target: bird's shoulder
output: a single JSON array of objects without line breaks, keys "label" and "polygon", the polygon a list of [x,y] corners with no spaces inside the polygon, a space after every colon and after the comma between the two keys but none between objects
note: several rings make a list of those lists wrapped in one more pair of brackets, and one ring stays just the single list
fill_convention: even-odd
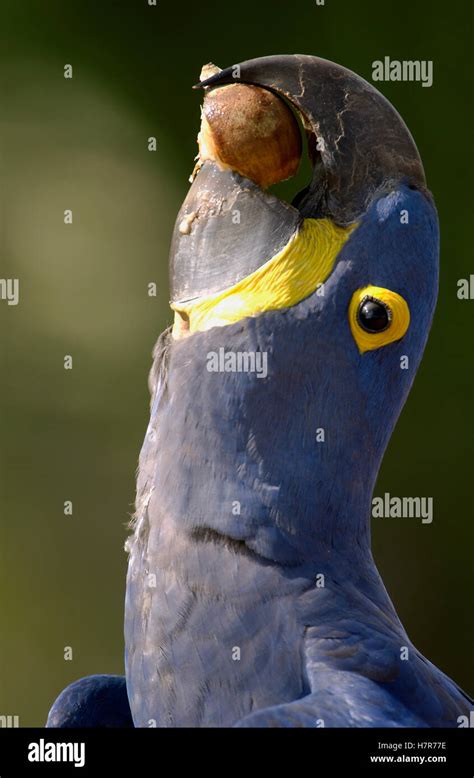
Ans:
[{"label": "bird's shoulder", "polygon": [[368,625],[346,624],[346,630],[335,631],[332,635],[310,637],[306,646],[307,662],[306,668],[312,694],[331,719],[338,721],[331,726],[405,726],[458,727],[461,717],[469,714],[472,704],[468,696],[446,675],[426,659],[411,643],[406,635],[378,629]]}]

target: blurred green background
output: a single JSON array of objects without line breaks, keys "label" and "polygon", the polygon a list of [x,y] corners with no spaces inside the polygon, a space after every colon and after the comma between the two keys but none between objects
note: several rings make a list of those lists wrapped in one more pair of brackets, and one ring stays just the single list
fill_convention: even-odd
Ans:
[{"label": "blurred green background", "polygon": [[[434,86],[428,90],[415,83],[377,85],[402,113],[419,146],[440,214],[442,237],[441,292],[435,323],[424,361],[385,458],[376,494],[434,496],[434,524],[413,521],[373,522],[375,559],[412,640],[430,659],[472,692],[472,476],[473,385],[472,346],[474,301],[457,301],[456,282],[474,272],[472,253],[471,54],[472,2],[448,3],[329,0],[321,7],[313,0],[249,0],[191,3],[103,0],[2,0],[0,26],[2,187],[1,278],[20,278],[20,305],[0,304],[2,364],[1,377],[0,714],[20,715],[20,726],[42,725],[55,695],[69,682],[89,673],[123,673],[123,603],[126,563],[123,545],[133,503],[135,468],[148,417],[147,375],[154,341],[170,320],[167,304],[167,253],[175,217],[186,192],[196,150],[200,95],[190,89],[203,64],[211,60],[222,66],[271,53],[309,53],[332,59],[370,79],[374,59],[434,59]],[[157,136],[157,152],[147,151],[147,137]],[[63,515],[63,501],[73,500],[73,516]],[[63,224],[64,209],[73,209],[73,225]],[[64,355],[73,355],[73,371],[63,370]],[[73,80],[63,79],[64,64],[73,65]],[[157,298],[146,295],[149,282],[157,282]],[[64,661],[64,646],[73,648],[73,661]]]}]

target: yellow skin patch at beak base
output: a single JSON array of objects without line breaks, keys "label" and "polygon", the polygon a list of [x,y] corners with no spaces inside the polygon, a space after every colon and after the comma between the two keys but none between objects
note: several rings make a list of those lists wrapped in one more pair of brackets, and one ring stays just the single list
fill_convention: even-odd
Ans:
[{"label": "yellow skin patch at beak base", "polygon": [[341,227],[326,219],[305,219],[302,224],[283,249],[255,271],[231,287],[214,295],[197,299],[188,303],[171,305],[172,309],[189,320],[189,333],[208,330],[217,326],[224,326],[267,311],[291,307],[313,293],[330,275],[338,255],[347,240],[357,226]]},{"label": "yellow skin patch at beak base", "polygon": [[[407,331],[410,321],[410,312],[407,302],[398,294],[388,289],[370,285],[356,291],[352,297],[349,308],[349,321],[353,337],[361,354],[370,350],[374,350],[401,339]],[[371,297],[382,302],[389,308],[392,318],[388,328],[378,333],[367,332],[360,324],[357,317],[360,304],[367,297]]]}]

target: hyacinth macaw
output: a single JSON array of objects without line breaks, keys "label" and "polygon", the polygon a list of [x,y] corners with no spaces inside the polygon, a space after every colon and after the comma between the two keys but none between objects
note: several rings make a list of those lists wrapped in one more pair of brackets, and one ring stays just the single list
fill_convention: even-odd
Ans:
[{"label": "hyacinth macaw", "polygon": [[[188,320],[188,334],[166,331],[157,343],[151,377],[151,418],[140,457],[134,532],[130,540],[125,616],[126,679],[101,675],[76,682],[61,694],[49,715],[48,726],[227,727],[456,727],[472,707],[468,695],[417,651],[403,628],[374,563],[370,543],[371,497],[382,457],[411,386],[425,346],[438,294],[438,222],[416,146],[399,115],[374,87],[341,66],[310,56],[294,55],[254,59],[215,74],[199,85],[208,89],[234,83],[258,85],[285,99],[302,119],[313,164],[313,179],[289,206],[234,171],[207,160],[197,174],[177,220],[170,258],[171,305]],[[234,359],[232,370],[225,367],[228,354],[266,357],[265,372],[243,367]],[[220,369],[208,368],[216,354]]]}]

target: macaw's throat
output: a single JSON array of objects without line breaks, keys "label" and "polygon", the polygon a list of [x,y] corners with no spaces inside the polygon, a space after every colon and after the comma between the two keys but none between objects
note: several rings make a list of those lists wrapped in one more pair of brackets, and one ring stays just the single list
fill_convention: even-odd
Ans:
[{"label": "macaw's throat", "polygon": [[[368,548],[371,495],[381,449],[377,449],[366,426],[362,404],[354,393],[353,364],[336,344],[314,349],[315,325],[303,312],[295,321],[294,339],[277,324],[283,313],[276,311],[225,327],[219,327],[179,340],[169,339],[160,369],[156,364],[155,376],[161,373],[155,394],[150,425],[139,470],[146,475],[159,448],[161,466],[147,475],[147,483],[154,485],[148,512],[159,512],[171,537],[221,540],[261,558],[292,566],[338,552],[351,553]],[[267,353],[267,374],[209,369],[213,356],[221,357],[222,351],[235,354]],[[341,385],[337,396],[328,390],[327,378],[337,370]],[[317,430],[325,427],[326,443],[318,443]],[[362,442],[353,451],[346,438]],[[294,307],[285,316],[295,316]],[[316,302],[317,295],[311,296],[313,306]]]}]

